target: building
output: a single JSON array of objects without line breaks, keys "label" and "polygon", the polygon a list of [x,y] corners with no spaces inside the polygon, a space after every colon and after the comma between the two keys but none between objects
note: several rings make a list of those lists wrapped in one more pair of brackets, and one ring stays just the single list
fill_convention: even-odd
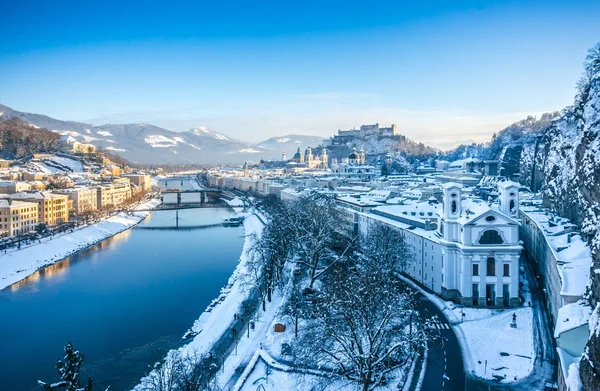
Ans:
[{"label": "building", "polygon": [[72,203],[72,209],[76,214],[81,215],[82,213],[96,211],[97,209],[97,191],[95,188],[83,187],[74,187],[55,191],[55,193],[60,194],[66,195]]},{"label": "building", "polygon": [[0,169],[5,169],[10,167],[11,160],[0,159]]},{"label": "building", "polygon": [[28,191],[32,188],[30,184],[25,182],[13,181],[10,181],[6,182],[0,182],[0,194],[12,194],[24,191]]},{"label": "building", "polygon": [[322,169],[324,170],[328,168],[329,161],[328,158],[327,149],[322,147],[320,155],[313,155],[313,149],[309,146],[305,152],[304,157],[304,163],[308,169]]},{"label": "building", "polygon": [[413,279],[432,290],[444,298],[469,306],[508,307],[520,305],[519,290],[519,260],[520,254],[518,212],[512,205],[518,205],[519,198],[518,191],[519,185],[513,182],[499,183],[501,204],[489,204],[482,200],[462,199],[462,187],[454,182],[442,186],[443,201],[440,205],[434,200],[373,208],[369,213],[357,213],[358,231],[365,234],[373,224],[387,224],[397,229],[411,250],[413,260],[405,267],[404,272]]},{"label": "building", "polygon": [[38,204],[31,202],[17,201],[10,199],[0,199],[0,234],[11,236],[28,233],[35,230],[38,223]]},{"label": "building", "polygon": [[105,208],[109,206],[116,206],[122,204],[131,197],[131,187],[129,183],[112,183],[112,184],[97,186],[96,188],[97,202],[97,207],[101,208]]},{"label": "building", "polygon": [[121,175],[123,176],[121,177],[128,178],[131,183],[141,188],[145,191],[150,191],[151,189],[151,177],[150,175],[138,174],[128,174],[126,175]]},{"label": "building", "polygon": [[556,341],[559,362],[558,381],[559,390],[569,390],[565,383],[570,365],[579,361],[584,353],[590,330],[588,323],[592,309],[583,301],[590,275],[592,263],[592,253],[590,248],[570,221],[533,205],[522,205],[519,211],[522,218],[521,235],[526,251],[527,259],[531,264],[536,274],[540,276],[544,294],[544,302],[550,314],[550,320]]},{"label": "building", "polygon": [[47,225],[50,226],[66,222],[69,220],[69,199],[66,195],[50,193],[51,192],[32,192],[34,193],[21,192],[10,196],[12,200],[16,200],[36,203],[38,206],[38,221]]},{"label": "building", "polygon": [[65,152],[72,152],[87,153],[91,154],[96,152],[96,147],[91,144],[85,144],[78,141],[70,135],[66,134],[61,137],[57,142],[57,146],[60,151]]}]

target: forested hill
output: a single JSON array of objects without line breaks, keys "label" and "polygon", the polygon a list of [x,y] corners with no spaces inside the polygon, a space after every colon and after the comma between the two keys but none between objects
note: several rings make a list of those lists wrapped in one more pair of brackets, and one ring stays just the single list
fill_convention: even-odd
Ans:
[{"label": "forested hill", "polygon": [[39,128],[25,123],[18,119],[14,118],[6,120],[0,120],[0,154],[2,158],[11,159],[20,158],[34,153],[55,152],[57,149],[57,142],[61,135],[43,128]]},{"label": "forested hill", "polygon": [[469,157],[473,157],[486,160],[500,160],[504,175],[511,176],[519,172],[523,177],[522,183],[529,183],[529,174],[521,169],[521,160],[523,153],[527,154],[532,152],[539,137],[543,135],[554,119],[560,116],[560,112],[554,112],[550,113],[545,113],[538,118],[534,116],[528,116],[527,118],[514,123],[504,129],[493,135],[491,141],[487,143],[477,144],[469,144],[461,145],[443,155],[444,160],[452,161]]}]

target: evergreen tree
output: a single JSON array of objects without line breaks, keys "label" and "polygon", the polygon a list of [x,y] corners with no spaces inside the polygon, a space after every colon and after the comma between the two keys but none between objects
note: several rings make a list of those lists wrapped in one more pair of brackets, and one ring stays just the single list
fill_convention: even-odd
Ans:
[{"label": "evergreen tree", "polygon": [[51,384],[40,381],[37,382],[44,390],[53,391],[61,390],[72,391],[92,391],[92,378],[89,376],[87,383],[84,387],[81,387],[80,375],[81,367],[85,356],[79,351],[74,349],[72,344],[69,341],[64,348],[65,352],[64,362],[59,359],[56,365],[57,372],[60,374],[61,381]]}]

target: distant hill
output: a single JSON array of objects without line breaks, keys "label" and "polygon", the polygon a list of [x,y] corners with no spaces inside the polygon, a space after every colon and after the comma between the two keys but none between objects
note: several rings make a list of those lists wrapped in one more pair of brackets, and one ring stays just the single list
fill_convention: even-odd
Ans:
[{"label": "distant hill", "polygon": [[0,116],[0,154],[2,158],[9,159],[17,159],[31,154],[38,153],[55,152],[57,149],[57,142],[61,135],[42,128],[38,128],[28,124],[17,118],[13,118],[4,120]]},{"label": "distant hill", "polygon": [[58,120],[44,115],[20,112],[0,104],[0,119],[18,118],[24,122],[62,135],[69,134],[79,141],[92,144],[119,155],[132,162],[149,164],[154,163],[174,164],[197,163],[211,164],[241,163],[248,160],[260,161],[262,151],[254,148],[248,143],[228,137],[220,133],[204,128],[196,128],[181,132],[175,132],[156,126],[148,124],[120,124],[94,125],[78,122]]}]

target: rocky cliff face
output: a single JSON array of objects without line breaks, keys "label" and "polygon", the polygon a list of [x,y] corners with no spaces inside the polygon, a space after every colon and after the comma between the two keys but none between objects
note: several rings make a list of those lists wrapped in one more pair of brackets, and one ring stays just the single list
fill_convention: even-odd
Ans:
[{"label": "rocky cliff face", "polygon": [[534,187],[541,190],[546,204],[560,214],[578,223],[591,246],[594,259],[587,297],[591,306],[596,309],[590,320],[591,335],[580,365],[580,376],[585,390],[600,390],[600,384],[600,149],[600,43],[590,51],[586,60],[584,74],[578,85],[578,92],[573,106],[566,108],[545,130],[535,143],[525,146],[521,164],[522,170],[532,174]]}]

